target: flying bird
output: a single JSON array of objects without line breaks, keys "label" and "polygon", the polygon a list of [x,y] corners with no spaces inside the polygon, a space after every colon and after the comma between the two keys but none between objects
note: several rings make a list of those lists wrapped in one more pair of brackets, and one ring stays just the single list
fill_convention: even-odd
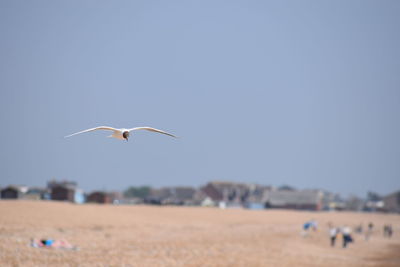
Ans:
[{"label": "flying bird", "polygon": [[137,127],[129,129],[121,128],[120,129],[106,126],[101,126],[97,127],[85,130],[66,136],[65,137],[65,138],[69,137],[83,133],[99,130],[104,130],[113,131],[113,134],[107,137],[111,137],[119,139],[128,141],[129,135],[130,137],[130,132],[137,130],[145,130],[159,133],[171,136],[176,138],[176,136],[161,130],[150,127]]}]

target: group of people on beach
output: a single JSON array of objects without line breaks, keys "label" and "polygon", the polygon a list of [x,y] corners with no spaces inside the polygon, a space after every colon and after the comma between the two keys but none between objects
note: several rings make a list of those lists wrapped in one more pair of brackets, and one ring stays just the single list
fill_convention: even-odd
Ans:
[{"label": "group of people on beach", "polygon": [[[342,227],[334,227],[332,223],[328,223],[329,229],[329,233],[331,245],[332,247],[335,246],[335,243],[338,235],[341,234],[343,239],[343,248],[346,248],[348,244],[349,243],[353,242],[353,239],[350,227],[346,225]],[[311,230],[313,231],[317,231],[318,222],[315,220],[311,220],[304,223],[303,226],[302,236],[304,237],[308,236],[308,235]]]},{"label": "group of people on beach", "polygon": [[[330,243],[332,247],[335,246],[335,242],[339,234],[342,234],[343,240],[343,248],[347,247],[348,243],[354,242],[351,229],[349,226],[339,227],[335,227],[331,224],[333,223],[328,223],[329,229]],[[365,231],[363,229],[363,225],[361,224],[355,227],[355,232],[359,234],[364,234],[364,238],[367,242],[371,237],[373,233],[374,225],[372,222],[369,222]],[[391,225],[389,224],[383,226],[383,234],[385,238],[390,238],[393,234],[393,229]]]},{"label": "group of people on beach", "polygon": [[349,243],[354,242],[351,231],[351,229],[350,227],[346,225],[342,227],[335,227],[331,225],[330,224],[329,233],[331,245],[332,247],[336,245],[335,244],[338,234],[342,234],[343,246],[343,248],[346,248],[348,244]]},{"label": "group of people on beach", "polygon": [[[354,239],[352,233],[352,228],[348,225],[339,226],[335,226],[330,222],[328,223],[330,243],[331,247],[335,246],[336,241],[341,234],[342,238],[342,247],[347,248],[349,243],[353,243]],[[365,241],[369,241],[373,233],[374,228],[374,224],[371,222],[369,222],[365,230],[363,228],[363,224],[360,224],[354,227],[356,233],[364,236]],[[301,235],[306,238],[311,232],[317,231],[318,222],[313,219],[308,221],[303,224]],[[393,234],[393,228],[391,224],[385,224],[383,227],[383,234],[385,238],[391,238]]]}]

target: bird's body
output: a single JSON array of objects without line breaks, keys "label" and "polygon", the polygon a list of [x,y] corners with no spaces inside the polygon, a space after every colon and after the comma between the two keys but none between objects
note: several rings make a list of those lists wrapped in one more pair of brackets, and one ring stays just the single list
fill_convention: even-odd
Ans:
[{"label": "bird's body", "polygon": [[[112,137],[117,139],[124,140],[126,139],[124,136],[124,132],[126,136],[127,135],[126,133],[130,133],[128,129],[123,128],[121,129],[119,130],[121,131],[114,131],[112,135],[111,135],[107,137]],[[128,135],[127,139],[130,136],[129,135],[129,134]]]},{"label": "bird's body", "polygon": [[130,132],[137,130],[145,130],[160,133],[171,136],[172,137],[177,137],[173,135],[164,131],[150,127],[137,127],[128,129],[124,128],[115,128],[107,126],[101,126],[97,127],[84,130],[64,137],[71,137],[71,136],[83,133],[99,130],[104,130],[113,131],[113,134],[107,137],[112,137],[117,139],[124,140],[128,141],[129,135],[130,137]]}]

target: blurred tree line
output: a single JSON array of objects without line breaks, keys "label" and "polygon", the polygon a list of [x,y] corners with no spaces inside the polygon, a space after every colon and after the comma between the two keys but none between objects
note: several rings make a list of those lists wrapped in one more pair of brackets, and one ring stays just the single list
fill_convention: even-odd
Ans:
[{"label": "blurred tree line", "polygon": [[137,187],[131,186],[123,192],[124,196],[124,197],[131,198],[135,197],[140,198],[144,198],[149,196],[151,191],[151,187],[149,186],[141,186]]}]

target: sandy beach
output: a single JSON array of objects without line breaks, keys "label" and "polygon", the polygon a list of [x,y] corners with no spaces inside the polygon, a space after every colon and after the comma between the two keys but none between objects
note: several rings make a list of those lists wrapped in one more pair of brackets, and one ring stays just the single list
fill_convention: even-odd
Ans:
[{"label": "sandy beach", "polygon": [[[77,205],[69,203],[37,201],[0,201],[0,261],[2,266],[394,266],[400,266],[400,216],[391,214],[356,213],[348,212],[309,212],[282,210],[260,210],[256,211],[236,209],[224,210],[213,208],[190,207],[127,206],[97,205],[93,204]],[[345,249],[341,247],[342,239],[340,235],[334,248],[329,244],[328,225],[329,221],[337,226],[348,225],[353,227],[361,223],[365,226],[370,222],[374,222],[374,231],[370,240],[366,242],[363,235],[352,233],[355,241]],[[48,248],[35,248],[30,246],[31,238],[65,239],[80,249],[71,250]],[[318,230],[305,237],[300,235],[303,223],[311,219],[318,221]],[[392,223],[395,235],[390,239],[385,239],[382,232],[383,224]]]}]

